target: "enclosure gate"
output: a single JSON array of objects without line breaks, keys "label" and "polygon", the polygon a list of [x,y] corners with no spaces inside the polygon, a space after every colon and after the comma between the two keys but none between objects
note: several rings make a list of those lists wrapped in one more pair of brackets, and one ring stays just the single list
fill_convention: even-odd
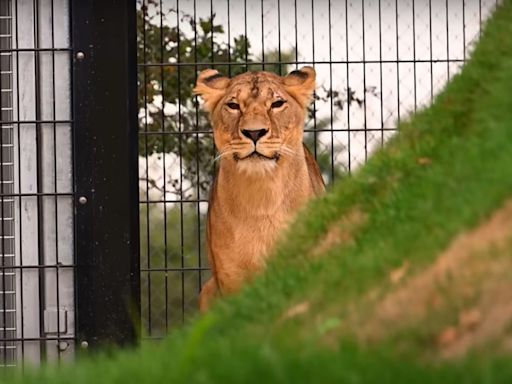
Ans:
[{"label": "enclosure gate", "polygon": [[73,357],[77,344],[83,350],[100,343],[126,343],[135,340],[139,310],[138,203],[137,192],[135,1],[93,0],[0,0],[1,97],[0,242],[0,365],[17,366],[25,362],[36,364],[45,360],[59,360]]}]

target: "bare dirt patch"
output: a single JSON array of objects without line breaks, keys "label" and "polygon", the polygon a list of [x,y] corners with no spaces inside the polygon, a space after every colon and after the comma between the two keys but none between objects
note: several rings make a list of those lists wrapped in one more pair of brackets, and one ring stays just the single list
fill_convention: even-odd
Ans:
[{"label": "bare dirt patch", "polygon": [[459,336],[451,343],[444,345],[440,348],[440,353],[443,358],[454,358],[464,356],[466,352],[475,347],[483,345],[490,341],[500,341],[504,335],[506,329],[512,321],[512,283],[501,283],[484,292],[482,300],[479,303],[479,310],[482,314],[477,324],[468,329],[460,321],[457,328],[459,332]]},{"label": "bare dirt patch", "polygon": [[487,220],[474,229],[457,237],[430,267],[412,276],[407,276],[409,268],[408,262],[389,275],[394,287],[389,293],[382,295],[372,295],[370,309],[354,326],[359,337],[364,341],[374,341],[382,339],[399,330],[412,326],[418,327],[421,322],[426,323],[431,315],[448,310],[455,300],[463,308],[466,302],[472,306],[461,309],[456,322],[445,324],[439,330],[435,342],[442,358],[453,358],[461,356],[474,347],[500,339],[512,322],[512,201],[509,201]]},{"label": "bare dirt patch", "polygon": [[347,213],[339,220],[331,225],[331,226],[326,234],[319,243],[316,248],[312,251],[312,255],[316,257],[320,256],[335,247],[351,244],[354,238],[355,232],[360,229],[365,222],[367,218],[366,214],[359,209],[355,208]]},{"label": "bare dirt patch", "polygon": [[286,310],[279,319],[279,322],[299,316],[308,312],[310,308],[310,304],[307,300],[298,304],[294,305]]}]

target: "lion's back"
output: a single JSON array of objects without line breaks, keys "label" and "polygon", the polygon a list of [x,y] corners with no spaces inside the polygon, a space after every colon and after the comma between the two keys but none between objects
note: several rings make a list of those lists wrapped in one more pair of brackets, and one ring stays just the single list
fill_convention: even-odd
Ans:
[{"label": "lion's back", "polygon": [[304,152],[309,176],[312,187],[315,195],[319,195],[325,191],[325,184],[322,176],[321,171],[314,157],[310,151],[304,143]]}]

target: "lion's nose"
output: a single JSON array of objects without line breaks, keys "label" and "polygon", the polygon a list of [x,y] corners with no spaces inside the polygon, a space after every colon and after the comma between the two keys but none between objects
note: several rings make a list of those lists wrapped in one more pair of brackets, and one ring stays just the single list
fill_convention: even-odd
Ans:
[{"label": "lion's nose", "polygon": [[256,142],[268,132],[268,129],[259,129],[251,130],[243,129],[242,132],[242,134],[246,137],[250,139],[256,144]]}]

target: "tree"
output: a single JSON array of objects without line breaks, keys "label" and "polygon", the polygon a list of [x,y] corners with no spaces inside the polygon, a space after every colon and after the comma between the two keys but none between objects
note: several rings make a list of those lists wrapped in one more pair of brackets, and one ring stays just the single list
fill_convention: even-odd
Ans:
[{"label": "tree", "polygon": [[[211,18],[195,20],[192,16],[183,13],[178,15],[172,8],[164,15],[160,11],[150,12],[151,5],[156,6],[156,0],[150,0],[143,3],[137,15],[138,33],[137,45],[139,62],[142,58],[143,63],[139,68],[139,90],[138,95],[139,105],[145,109],[139,120],[139,155],[146,156],[158,153],[169,153],[180,154],[184,176],[189,182],[187,188],[182,180],[172,179],[168,180],[167,190],[171,190],[181,196],[194,192],[198,187],[203,190],[208,189],[213,169],[214,147],[206,114],[199,108],[197,99],[192,92],[199,70],[213,67],[224,73],[234,75],[245,72],[248,68],[247,62],[250,45],[245,36],[236,36],[232,45],[224,45],[215,40],[214,35],[224,35],[224,26],[215,23],[215,14]],[[188,37],[178,25],[171,27],[160,22],[164,16],[174,14],[181,26],[186,25],[196,33]],[[238,65],[215,65],[214,62],[241,63]]]}]

